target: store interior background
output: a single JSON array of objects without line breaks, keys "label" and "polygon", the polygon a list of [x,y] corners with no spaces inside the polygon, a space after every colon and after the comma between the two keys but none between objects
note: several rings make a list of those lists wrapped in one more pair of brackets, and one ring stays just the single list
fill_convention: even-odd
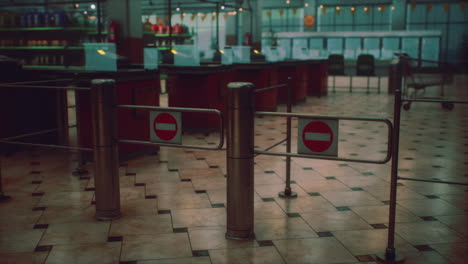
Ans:
[{"label": "store interior background", "polygon": [[[466,1],[394,0],[354,1],[332,0],[248,0],[206,1],[192,0],[186,1],[164,0],[98,1],[16,0],[1,0],[0,5],[2,12],[1,24],[3,28],[11,28],[16,26],[7,23],[6,13],[23,13],[65,11],[70,19],[75,25],[90,28],[74,45],[78,46],[85,42],[95,42],[106,41],[109,24],[113,20],[120,20],[123,35],[143,40],[128,45],[149,45],[144,40],[150,27],[144,27],[143,23],[182,25],[185,31],[179,35],[172,33],[173,37],[177,36],[176,44],[196,44],[203,57],[211,58],[217,46],[221,49],[228,45],[251,45],[255,48],[263,49],[273,44],[284,45],[278,38],[284,32],[290,33],[291,39],[295,39],[294,33],[309,32],[340,32],[325,38],[315,35],[306,41],[289,42],[285,45],[299,45],[319,52],[311,53],[317,56],[325,57],[332,53],[343,53],[347,59],[354,60],[359,53],[372,53],[377,60],[392,59],[392,52],[404,50],[416,58],[419,54],[421,59],[429,59],[461,65],[467,60],[468,26],[468,6]],[[383,34],[391,32],[431,32],[435,34],[426,39],[414,40],[415,35],[409,35],[400,41],[404,44],[399,44],[394,35],[387,37],[379,35],[378,40],[372,40],[372,32]],[[163,50],[168,48],[169,41],[164,34],[155,34],[157,41],[151,44]],[[350,36],[340,40],[335,39],[343,36],[343,32],[362,32],[358,37]],[[2,41],[2,55],[9,52],[8,46],[13,46],[10,42]],[[138,63],[141,57],[132,61]],[[127,53],[121,55],[133,57]],[[385,47],[389,52],[382,51]]]}]

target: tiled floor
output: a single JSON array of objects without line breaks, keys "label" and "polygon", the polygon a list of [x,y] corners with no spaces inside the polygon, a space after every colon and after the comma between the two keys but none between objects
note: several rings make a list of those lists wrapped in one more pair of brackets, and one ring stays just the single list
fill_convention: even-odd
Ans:
[{"label": "tiled floor", "polygon": [[[297,198],[287,199],[278,197],[278,192],[284,190],[285,164],[283,157],[259,156],[255,159],[255,241],[225,240],[226,222],[226,167],[224,151],[205,151],[162,147],[158,155],[140,157],[121,165],[120,173],[122,218],[111,221],[99,221],[94,218],[93,164],[88,165],[89,177],[76,177],[71,173],[76,164],[76,154],[42,149],[18,153],[10,157],[3,157],[2,170],[5,192],[14,199],[0,205],[0,263],[133,263],[144,264],[293,263],[376,263],[375,255],[385,251],[387,238],[390,163],[383,165],[294,158],[292,162],[292,189],[299,194]],[[395,244],[398,252],[406,257],[406,263],[468,263],[468,188],[454,185],[399,181]],[[468,105],[457,105],[451,112],[436,104],[414,103],[410,111],[402,113],[399,175],[403,176],[468,182]],[[328,115],[364,116],[392,118],[393,98],[384,91],[378,95],[374,90],[369,94],[356,89],[353,93],[338,91],[321,98],[307,98],[306,102],[295,105],[294,112]],[[348,158],[383,159],[387,137],[385,127],[379,123],[354,121],[340,121],[339,156]],[[284,138],[285,120],[281,118],[257,117],[255,144],[258,149],[263,149]],[[447,91],[447,95],[467,99],[468,76],[457,76]],[[216,135],[193,134],[185,133],[184,143],[209,144],[216,141]],[[285,147],[281,145],[273,150],[282,151]],[[298,141],[294,131],[293,147]],[[339,78],[337,83],[348,81]],[[282,104],[278,110],[285,111]]]}]

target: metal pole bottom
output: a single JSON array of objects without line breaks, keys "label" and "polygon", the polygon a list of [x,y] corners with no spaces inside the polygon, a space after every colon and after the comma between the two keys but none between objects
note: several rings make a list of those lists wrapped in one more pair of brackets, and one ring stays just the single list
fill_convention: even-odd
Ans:
[{"label": "metal pole bottom", "polygon": [[279,192],[278,195],[279,197],[284,198],[297,198],[297,193],[290,190],[284,190],[286,191]]}]

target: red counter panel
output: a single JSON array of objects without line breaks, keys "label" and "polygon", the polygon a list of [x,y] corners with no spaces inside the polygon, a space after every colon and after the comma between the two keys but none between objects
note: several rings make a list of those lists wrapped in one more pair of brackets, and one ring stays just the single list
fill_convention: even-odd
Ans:
[{"label": "red counter panel", "polygon": [[[169,73],[166,82],[166,86],[168,91],[169,99],[168,103],[170,107],[179,107],[196,108],[215,109],[219,110],[224,114],[226,110],[226,90],[227,85],[232,79],[232,72],[210,72],[212,73],[201,74],[179,73]],[[208,128],[215,128],[219,126],[219,120],[218,115],[206,113],[182,113],[182,125],[185,130],[202,130]]]},{"label": "red counter panel", "polygon": [[[253,65],[249,66],[241,66],[243,65],[236,66],[235,81],[238,82],[249,82],[254,84],[256,89],[260,89],[264,88],[278,85],[278,67],[273,64],[265,64],[267,65],[257,66]],[[276,89],[269,90],[260,92],[255,94],[255,105],[257,111],[272,111],[276,110],[277,106],[278,90]]]},{"label": "red counter panel", "polygon": [[[285,65],[280,64],[279,73],[279,84],[284,84],[288,82],[288,77],[291,77],[293,80],[292,85],[293,85],[291,93],[292,99],[292,103],[296,103],[305,100],[307,95],[307,88],[309,77],[308,70],[308,66],[300,62],[296,63],[298,64],[288,63]],[[287,103],[287,87],[283,87],[279,89],[278,102],[283,103]]]},{"label": "red counter panel", "polygon": [[[116,104],[136,105],[159,106],[159,80],[134,80],[136,81],[120,82],[116,82]],[[149,111],[145,110],[121,109],[117,109],[118,135],[118,139],[128,139],[149,141]],[[76,97],[77,111],[78,137],[79,145],[83,147],[93,147],[92,130],[90,91],[77,91]],[[141,145],[119,143],[119,148],[120,160],[125,159],[149,147]]]},{"label": "red counter panel", "polygon": [[319,63],[311,63],[307,64],[308,66],[308,70],[309,82],[307,86],[307,94],[310,96],[327,96],[328,63],[326,61]]}]

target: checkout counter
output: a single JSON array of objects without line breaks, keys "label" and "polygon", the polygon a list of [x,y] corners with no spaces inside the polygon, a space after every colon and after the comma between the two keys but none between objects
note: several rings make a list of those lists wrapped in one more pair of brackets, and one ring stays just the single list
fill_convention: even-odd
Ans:
[{"label": "checkout counter", "polygon": [[[0,134],[1,138],[50,129],[59,128],[58,132],[20,139],[25,142],[67,145],[68,133],[67,89],[46,89],[27,87],[29,85],[40,85],[32,82],[22,87],[0,88]],[[116,104],[159,106],[160,83],[158,70],[130,69],[120,69],[114,72],[100,71],[85,71],[81,68],[61,68],[29,67],[25,66],[16,70],[16,74],[8,78],[3,77],[1,82],[6,83],[68,79],[67,81],[50,81],[41,85],[54,86],[68,86],[91,87],[91,79],[114,79],[116,83]],[[118,137],[123,139],[142,140],[149,140],[149,111],[129,109],[118,109],[116,114],[118,119]],[[76,102],[77,140],[79,147],[91,148],[93,144],[90,90],[75,90]],[[154,152],[156,148],[142,145],[127,144],[119,143],[119,160],[126,160],[142,153]],[[21,148],[15,145],[5,145],[3,152],[12,153]],[[86,160],[92,160],[92,152],[83,152]]]},{"label": "checkout counter", "polygon": [[[322,59],[268,61],[255,59],[249,62],[235,61],[230,64],[197,63],[184,65],[164,64],[158,65],[158,69],[150,70],[131,68],[108,71],[85,71],[85,69],[71,69],[23,68],[17,78],[9,81],[72,79],[68,84],[57,83],[58,86],[74,85],[82,87],[90,87],[91,79],[114,79],[116,83],[116,104],[159,106],[160,80],[160,73],[167,75],[168,106],[173,107],[204,108],[217,109],[226,114],[227,86],[228,82],[251,82],[259,89],[287,83],[287,77],[292,77],[294,81],[293,90],[293,102],[304,101],[307,95],[326,96],[327,61]],[[61,127],[65,129],[67,108],[66,90],[58,90],[25,88],[1,89],[0,137],[4,137],[46,129]],[[118,125],[118,137],[124,139],[148,141],[150,137],[149,110],[117,109]],[[92,132],[90,91],[75,90],[78,146],[88,148],[93,146]],[[275,111],[279,103],[287,102],[287,87],[259,92],[254,95],[256,111]],[[184,131],[209,131],[218,127],[218,116],[198,113],[183,113],[182,118]],[[141,145],[119,143],[120,160],[129,159],[142,153],[154,152],[155,148]],[[87,160],[92,159],[92,153],[87,153]],[[51,140],[62,137],[59,132],[59,136],[51,137]]]},{"label": "checkout counter", "polygon": [[[216,65],[212,62],[200,62],[200,58],[196,57],[197,53],[185,45],[181,45],[180,50],[175,46],[174,64],[163,64],[159,66],[160,71],[167,75],[168,102],[170,107],[210,108],[219,110],[225,114],[226,108],[227,83],[232,82],[250,82],[254,84],[256,89],[260,89],[287,83],[287,78],[292,77],[294,82],[292,94],[294,103],[304,101],[307,95],[321,96],[326,95],[327,73],[327,59],[290,60],[281,61],[251,60],[232,60],[225,64],[224,57]],[[263,91],[255,95],[255,110],[260,111],[275,111],[279,103],[285,103],[287,99],[287,87]],[[183,113],[182,120],[184,130],[193,130],[197,131],[217,128],[218,118],[196,113]]]}]

